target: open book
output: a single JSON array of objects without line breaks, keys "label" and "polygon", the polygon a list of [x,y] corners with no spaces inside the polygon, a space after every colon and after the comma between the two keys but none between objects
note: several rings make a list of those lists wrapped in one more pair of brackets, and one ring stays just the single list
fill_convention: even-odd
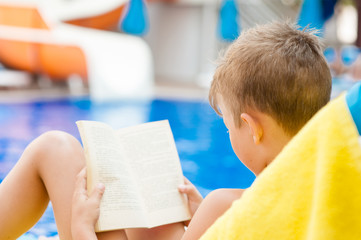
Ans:
[{"label": "open book", "polygon": [[184,183],[180,162],[171,130],[168,121],[162,121],[152,122],[117,130],[113,130],[109,125],[100,122],[90,121],[78,121],[77,125],[82,139],[85,153],[87,169],[87,187],[89,193],[93,190],[96,184],[100,182],[104,184],[106,188],[101,202],[99,219],[96,225],[96,232],[125,228],[152,227],[191,219],[186,196],[178,192],[178,185]]}]

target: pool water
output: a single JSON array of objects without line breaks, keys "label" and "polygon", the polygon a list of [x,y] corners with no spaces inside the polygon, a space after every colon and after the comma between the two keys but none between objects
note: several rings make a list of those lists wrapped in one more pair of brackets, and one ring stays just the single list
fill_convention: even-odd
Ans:
[{"label": "pool water", "polygon": [[[81,140],[75,123],[78,120],[93,120],[106,122],[116,129],[145,122],[168,119],[171,126],[185,176],[196,185],[203,196],[207,195],[212,190],[218,188],[248,188],[254,180],[254,175],[239,161],[233,152],[230,144],[227,131],[222,120],[213,110],[206,101],[184,101],[156,99],[149,101],[122,101],[114,103],[107,103],[99,104],[91,102],[88,98],[65,98],[63,99],[31,102],[27,103],[7,104],[0,104],[0,182],[4,178],[19,158],[26,146],[36,137],[49,130],[59,130],[66,131]],[[52,236],[57,234],[51,207],[50,205],[41,220],[22,239],[36,239],[40,236]]]}]

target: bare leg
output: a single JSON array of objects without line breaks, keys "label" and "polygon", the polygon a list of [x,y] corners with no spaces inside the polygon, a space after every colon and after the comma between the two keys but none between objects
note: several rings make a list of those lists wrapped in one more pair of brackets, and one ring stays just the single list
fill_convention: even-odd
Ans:
[{"label": "bare leg", "polygon": [[[58,228],[60,239],[65,240],[71,239],[70,223],[71,215],[71,205],[76,175],[83,167],[85,163],[82,147],[78,141],[69,134],[57,131],[53,131],[44,134],[33,141],[25,150],[19,161],[0,185],[0,239],[15,239],[34,225],[39,219],[48,205],[49,199],[52,201],[56,223]],[[121,239],[120,236],[124,236],[124,231],[118,231],[99,235],[99,239]]]},{"label": "bare leg", "polygon": [[[112,231],[100,233],[97,234],[98,239],[111,240],[127,240],[127,237],[124,230],[119,230],[117,231]],[[146,237],[145,239],[147,239]]]},{"label": "bare leg", "polygon": [[152,240],[180,240],[184,234],[185,231],[183,223],[172,223],[174,224],[170,224],[153,228],[149,229],[145,228],[133,229],[126,229],[126,234],[130,240],[141,240],[145,239]]}]

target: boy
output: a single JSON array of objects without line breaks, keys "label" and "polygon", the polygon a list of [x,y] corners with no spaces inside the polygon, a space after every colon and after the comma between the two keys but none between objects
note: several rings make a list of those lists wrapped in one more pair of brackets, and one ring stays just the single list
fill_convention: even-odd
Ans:
[{"label": "boy", "polygon": [[[232,147],[240,160],[258,176],[306,122],[323,106],[329,101],[331,88],[331,76],[318,39],[310,33],[296,30],[295,26],[285,23],[272,23],[245,31],[230,47],[216,71],[209,95],[211,106],[222,116],[229,131]],[[182,223],[171,224],[153,229],[132,229],[124,231],[109,232],[95,235],[94,226],[99,213],[98,207],[104,188],[101,184],[90,197],[86,195],[85,171],[80,171],[72,203],[71,200],[74,189],[75,176],[85,164],[80,144],[73,138],[61,132],[52,132],[39,137],[25,151],[19,162],[0,186],[0,239],[13,239],[32,225],[41,214],[50,198],[53,204],[54,212],[61,239],[70,239],[70,210],[72,205],[72,229],[73,239],[164,239],[198,239],[213,222],[228,209],[232,202],[243,194],[243,189],[219,190],[209,194],[199,207],[186,232]],[[197,205],[200,200],[194,187],[189,182],[180,191],[187,193],[191,204]],[[28,204],[20,204],[27,198]],[[23,186],[20,190],[19,185]]]},{"label": "boy", "polygon": [[[310,33],[296,30],[294,26],[282,23],[274,23],[263,26],[259,26],[244,33],[229,48],[216,71],[209,94],[210,102],[215,111],[223,116],[224,122],[229,131],[232,147],[239,159],[251,170],[257,175],[267,166],[289,141],[315,113],[329,101],[331,89],[331,77],[329,69],[322,52],[318,39]],[[234,190],[220,190],[209,195],[199,207],[182,239],[198,239],[217,217],[229,208],[233,200],[237,199],[243,194],[242,190],[232,189]],[[86,206],[86,201],[78,201],[79,197],[75,196],[73,206],[75,211],[79,206]],[[75,225],[83,220],[74,221],[74,234],[78,236],[86,233]],[[84,175],[80,175],[79,181],[83,181]],[[102,188],[98,195],[99,199],[103,190]],[[78,184],[77,189],[85,188]]]}]

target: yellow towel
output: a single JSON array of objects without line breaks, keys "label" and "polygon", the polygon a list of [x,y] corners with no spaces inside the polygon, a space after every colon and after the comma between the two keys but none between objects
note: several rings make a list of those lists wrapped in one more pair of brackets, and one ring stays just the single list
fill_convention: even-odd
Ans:
[{"label": "yellow towel", "polygon": [[361,150],[358,132],[347,107],[344,94],[331,102],[315,115],[310,121],[290,142],[271,164],[260,175],[249,189],[245,191],[241,199],[235,201],[230,209],[211,226],[201,239],[205,240],[212,239],[260,239],[264,240],[283,239],[313,239],[318,240],[341,239],[361,239]]}]

